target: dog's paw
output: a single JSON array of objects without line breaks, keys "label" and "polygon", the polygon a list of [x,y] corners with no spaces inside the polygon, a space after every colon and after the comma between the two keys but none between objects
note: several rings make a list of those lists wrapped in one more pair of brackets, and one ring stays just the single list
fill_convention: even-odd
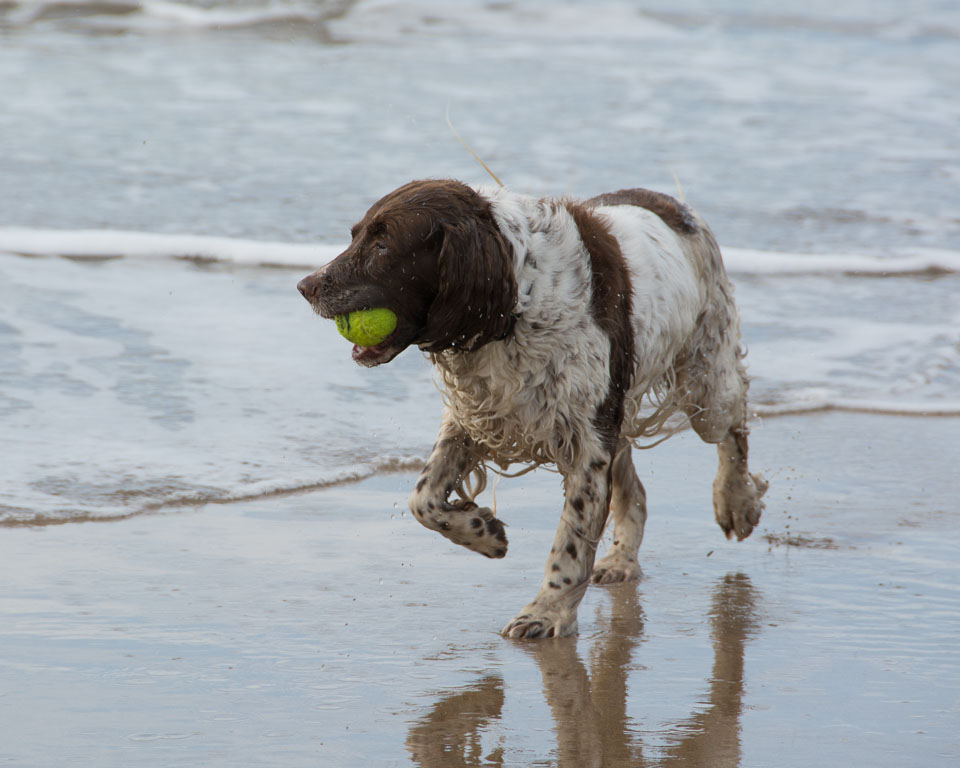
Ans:
[{"label": "dog's paw", "polygon": [[446,535],[457,543],[471,550],[491,558],[502,558],[507,554],[508,544],[504,523],[493,515],[492,509],[479,507],[471,502],[465,502],[459,505],[448,505],[449,511],[454,513],[449,522],[450,527],[442,531]]},{"label": "dog's paw", "polygon": [[530,605],[513,618],[501,631],[502,636],[513,639],[531,639],[561,637],[575,635],[579,629],[576,614],[571,615],[565,612],[546,610]]},{"label": "dog's paw", "polygon": [[735,535],[739,541],[748,537],[759,522],[763,510],[765,506],[762,497],[770,484],[760,475],[746,473],[728,476],[722,484],[715,488],[715,511],[717,521],[728,539]]},{"label": "dog's paw", "polygon": [[641,575],[641,568],[635,561],[631,561],[622,553],[614,551],[597,561],[592,571],[591,582],[595,584],[612,584],[638,580]]}]

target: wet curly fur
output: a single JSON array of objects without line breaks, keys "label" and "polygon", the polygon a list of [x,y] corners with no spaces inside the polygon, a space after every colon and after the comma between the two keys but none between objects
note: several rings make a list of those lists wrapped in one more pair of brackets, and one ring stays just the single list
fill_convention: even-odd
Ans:
[{"label": "wet curly fur", "polygon": [[[458,544],[492,558],[504,557],[508,544],[503,522],[473,500],[485,481],[485,463],[555,464],[564,477],[564,506],[539,593],[502,631],[508,637],[552,637],[577,632],[577,607],[589,582],[612,583],[639,577],[637,557],[646,517],[646,494],[634,468],[630,451],[636,440],[656,435],[670,416],[682,412],[703,441],[718,445],[719,467],[712,494],[717,522],[728,537],[747,538],[760,518],[765,481],[747,470],[746,377],[740,348],[738,315],[717,244],[708,228],[688,207],[668,196],[642,189],[623,190],[583,201],[523,196],[504,189],[468,186],[455,181],[413,181],[376,202],[352,231],[352,244],[331,263],[299,282],[300,291],[325,318],[360,309],[388,307],[398,315],[398,330],[375,348],[354,347],[354,360],[367,367],[388,362],[410,345],[427,352],[440,373],[446,406],[438,439],[409,499],[415,519]],[[613,545],[596,563],[596,549],[610,512],[614,521]]]}]

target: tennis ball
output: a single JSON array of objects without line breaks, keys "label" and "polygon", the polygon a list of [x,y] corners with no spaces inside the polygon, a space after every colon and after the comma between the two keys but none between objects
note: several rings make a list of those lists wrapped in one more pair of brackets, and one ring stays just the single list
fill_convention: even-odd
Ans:
[{"label": "tennis ball", "polygon": [[345,315],[338,315],[334,318],[339,332],[348,340],[361,347],[373,347],[385,340],[396,328],[398,320],[394,312],[387,308],[376,308],[367,310],[358,310]]}]

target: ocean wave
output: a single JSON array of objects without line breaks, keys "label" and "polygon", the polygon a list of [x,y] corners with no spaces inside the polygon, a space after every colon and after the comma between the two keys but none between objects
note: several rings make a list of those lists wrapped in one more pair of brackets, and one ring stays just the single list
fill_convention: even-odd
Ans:
[{"label": "ocean wave", "polygon": [[0,0],[0,28],[26,28],[47,22],[72,29],[115,32],[190,31],[272,28],[282,24],[285,29],[306,28],[325,36],[354,41],[383,41],[411,35],[434,37],[462,33],[489,33],[514,37],[563,40],[641,40],[655,38],[675,38],[690,29],[721,26],[776,31],[787,28],[854,36],[938,39],[960,38],[957,14],[947,7],[918,20],[902,14],[894,3],[883,9],[868,3],[846,7],[841,15],[829,3],[784,13],[753,10],[746,12],[729,9],[691,10],[639,9],[625,2],[527,2],[522,4],[474,2],[371,0],[362,3],[355,0],[165,0]]},{"label": "ocean wave", "polygon": [[818,254],[800,254],[727,247],[722,249],[727,270],[732,273],[768,275],[798,275],[837,274],[853,276],[878,276],[954,274],[960,272],[960,252],[934,249],[916,249],[907,254],[896,255]]},{"label": "ocean wave", "polygon": [[[377,461],[360,464],[347,469],[332,470],[314,475],[278,478],[223,489],[199,488],[192,490],[182,488],[140,504],[85,504],[82,498],[74,498],[72,508],[40,509],[0,504],[0,527],[40,526],[84,522],[107,522],[127,519],[141,515],[158,513],[187,507],[244,502],[315,491],[359,482],[378,474],[419,470],[423,465],[423,459],[415,457],[384,457]],[[141,492],[117,488],[109,494],[116,499],[142,499]]]},{"label": "ocean wave", "polygon": [[485,32],[528,37],[566,39],[637,39],[678,35],[674,26],[639,12],[629,4],[530,3],[516,7],[510,4],[426,2],[357,2],[353,0],[275,0],[239,2],[177,2],[162,0],[11,0],[0,2],[0,20],[6,27],[21,28],[45,22],[66,23],[74,27],[120,31],[228,30],[278,26],[324,26],[334,21],[337,36],[348,40],[377,40],[413,34],[437,35],[464,32]]},{"label": "ocean wave", "polygon": [[834,398],[827,398],[820,400],[799,400],[768,404],[749,403],[752,415],[760,418],[799,415],[826,412],[840,412],[913,417],[953,418],[960,417],[960,401],[945,401],[929,400],[925,402],[908,402],[889,400]]},{"label": "ocean wave", "polygon": [[[0,227],[0,252],[35,257],[62,257],[83,260],[105,260],[125,258],[173,259],[231,263],[244,266],[285,267],[304,269],[314,268],[331,260],[345,248],[346,244],[313,244],[270,242],[202,235],[181,235],[113,230],[47,230],[10,227]],[[885,255],[831,254],[805,254],[723,247],[724,259],[728,273],[747,275],[799,275],[898,276],[952,274],[960,273],[960,252],[934,249],[912,249],[909,253]]]},{"label": "ocean wave", "polygon": [[81,260],[105,260],[127,258],[173,259],[232,263],[245,266],[287,267],[309,269],[329,261],[342,250],[342,246],[269,242],[200,235],[180,235],[113,230],[42,230],[19,228],[0,228],[0,252],[35,257],[51,257],[56,256]]},{"label": "ocean wave", "polygon": [[349,0],[330,0],[326,2],[298,2],[204,3],[170,2],[164,0],[22,0],[0,3],[0,24],[13,28],[22,28],[45,22],[59,22],[91,29],[107,29],[112,31],[213,30],[246,29],[280,24],[291,25],[321,25],[345,12],[353,3]]},{"label": "ocean wave", "polygon": [[385,457],[377,461],[357,465],[349,469],[333,471],[321,476],[307,476],[261,481],[233,489],[217,492],[202,491],[195,494],[189,493],[175,495],[145,505],[141,511],[145,512],[180,507],[241,502],[292,494],[309,492],[359,482],[377,474],[420,470],[424,466],[424,459],[416,457]]}]

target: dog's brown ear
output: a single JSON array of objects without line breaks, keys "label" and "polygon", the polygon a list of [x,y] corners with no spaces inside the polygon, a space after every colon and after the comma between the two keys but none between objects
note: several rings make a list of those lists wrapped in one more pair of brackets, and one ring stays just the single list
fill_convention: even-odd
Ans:
[{"label": "dog's brown ear", "polygon": [[511,250],[491,217],[483,214],[464,216],[442,222],[443,242],[439,257],[438,293],[429,310],[424,343],[419,346],[426,351],[436,352],[448,349],[474,350],[493,340],[504,338],[511,330],[514,320],[512,313],[516,305],[517,289]]}]

